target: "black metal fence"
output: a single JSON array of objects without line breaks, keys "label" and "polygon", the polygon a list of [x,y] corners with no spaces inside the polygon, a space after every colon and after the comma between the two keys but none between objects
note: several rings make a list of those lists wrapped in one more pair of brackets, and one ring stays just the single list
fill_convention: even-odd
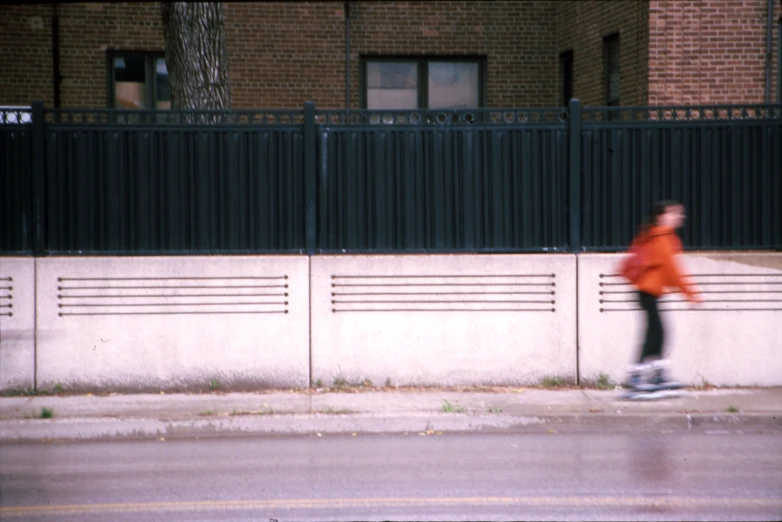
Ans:
[{"label": "black metal fence", "polygon": [[[567,122],[548,110],[501,112],[492,111],[445,114],[437,121],[438,114],[325,112],[318,128],[318,248],[327,250],[376,251],[517,251],[568,248],[568,177]],[[531,118],[525,125],[518,124],[520,118]],[[409,121],[416,115],[426,123]],[[380,121],[372,124],[373,115]]]},{"label": "black metal fence", "polygon": [[581,230],[582,246],[595,250],[614,250],[626,244],[654,200],[673,199],[683,202],[689,216],[681,232],[684,245],[694,249],[780,249],[782,243],[782,105],[766,106],[637,108],[625,108],[609,111],[593,108],[584,109],[580,130]]},{"label": "black metal fence", "polygon": [[[32,169],[32,126],[6,114],[0,115],[0,253],[11,252],[30,252],[32,248],[33,224],[31,179]],[[11,120],[9,124],[3,124],[7,119]]]},{"label": "black metal fence", "polygon": [[45,255],[54,253],[125,254],[343,252],[499,252],[612,251],[624,249],[653,200],[673,198],[685,203],[690,217],[682,235],[686,246],[695,249],[782,249],[782,105],[710,107],[584,108],[574,99],[568,108],[455,111],[316,111],[311,103],[299,111],[186,112],[98,110],[46,110],[38,103],[29,111],[4,111],[0,118],[0,253]]}]

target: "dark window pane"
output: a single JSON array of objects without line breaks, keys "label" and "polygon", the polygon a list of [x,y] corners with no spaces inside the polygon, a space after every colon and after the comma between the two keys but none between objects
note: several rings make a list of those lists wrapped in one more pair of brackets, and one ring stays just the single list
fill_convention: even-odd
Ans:
[{"label": "dark window pane", "polygon": [[164,58],[157,58],[155,67],[156,73],[156,108],[161,109],[171,109],[171,101],[169,77],[166,65]]},{"label": "dark window pane", "polygon": [[573,98],[573,72],[574,60],[572,51],[569,51],[562,54],[560,58],[561,62],[562,86],[562,105],[564,106],[568,105],[569,100]]},{"label": "dark window pane", "polygon": [[618,105],[620,98],[620,74],[619,35],[615,34],[604,39],[604,53],[606,80],[605,79],[606,91],[606,105]]},{"label": "dark window pane", "polygon": [[147,108],[146,91],[146,61],[144,57],[115,57],[113,65],[114,67],[114,75],[115,107],[119,108],[142,109]]},{"label": "dark window pane", "polygon": [[144,57],[115,57],[114,61],[115,75],[115,81],[130,82],[144,82],[146,74],[146,61]]}]

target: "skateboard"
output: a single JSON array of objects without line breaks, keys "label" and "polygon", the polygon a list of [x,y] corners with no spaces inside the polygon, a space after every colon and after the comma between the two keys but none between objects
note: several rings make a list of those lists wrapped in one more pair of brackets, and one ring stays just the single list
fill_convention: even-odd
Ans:
[{"label": "skateboard", "polygon": [[676,383],[670,384],[651,386],[646,390],[637,390],[633,389],[629,390],[623,394],[623,398],[630,400],[656,400],[681,397],[687,393],[681,384]]}]

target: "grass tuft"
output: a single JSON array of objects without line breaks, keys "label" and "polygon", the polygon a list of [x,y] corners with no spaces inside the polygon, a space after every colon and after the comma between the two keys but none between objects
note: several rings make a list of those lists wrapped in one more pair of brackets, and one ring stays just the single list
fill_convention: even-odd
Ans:
[{"label": "grass tuft", "polygon": [[460,413],[465,411],[463,407],[457,404],[453,404],[446,400],[443,400],[442,411],[450,413]]},{"label": "grass tuft", "polygon": [[545,377],[542,383],[543,387],[548,388],[555,388],[564,387],[565,383],[563,379],[559,377]]},{"label": "grass tuft", "polygon": [[603,390],[609,389],[613,388],[613,384],[610,380],[609,376],[604,373],[600,373],[597,380],[596,384],[598,389]]}]

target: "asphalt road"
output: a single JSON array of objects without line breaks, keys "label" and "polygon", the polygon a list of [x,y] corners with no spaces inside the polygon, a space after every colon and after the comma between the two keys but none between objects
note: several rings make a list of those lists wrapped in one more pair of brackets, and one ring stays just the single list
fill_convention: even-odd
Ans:
[{"label": "asphalt road", "polygon": [[782,520],[782,437],[777,433],[659,433],[651,434],[458,434],[345,436],[13,444],[0,444],[0,520],[156,521],[247,520],[522,520]]}]

